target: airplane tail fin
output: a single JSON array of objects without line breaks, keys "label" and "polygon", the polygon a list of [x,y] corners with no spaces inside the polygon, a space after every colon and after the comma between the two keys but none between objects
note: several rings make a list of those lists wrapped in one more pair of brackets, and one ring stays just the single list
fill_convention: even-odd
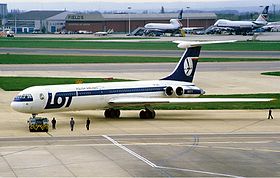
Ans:
[{"label": "airplane tail fin", "polygon": [[170,19],[170,23],[175,27],[178,28],[180,28],[184,25],[179,21],[181,20],[175,19]]},{"label": "airplane tail fin", "polygon": [[198,47],[190,47],[186,49],[184,53],[176,67],[172,73],[168,76],[162,79],[163,80],[171,80],[187,82],[192,82],[193,80],[196,69],[197,64],[199,55],[200,54],[201,46],[196,46]]},{"label": "airplane tail fin", "polygon": [[179,12],[178,19],[181,20],[182,20],[183,9]]},{"label": "airplane tail fin", "polygon": [[192,82],[195,74],[198,61],[198,58],[200,54],[201,46],[205,44],[212,44],[227,43],[236,42],[236,40],[229,40],[227,41],[205,41],[201,42],[197,41],[173,41],[174,43],[178,43],[178,48],[182,48],[186,49],[180,60],[174,70],[170,75],[166,77],[161,79],[162,80],[169,80],[187,82]]},{"label": "airplane tail fin", "polygon": [[263,11],[256,20],[255,22],[266,22],[268,17],[268,12],[269,6],[266,6]]}]

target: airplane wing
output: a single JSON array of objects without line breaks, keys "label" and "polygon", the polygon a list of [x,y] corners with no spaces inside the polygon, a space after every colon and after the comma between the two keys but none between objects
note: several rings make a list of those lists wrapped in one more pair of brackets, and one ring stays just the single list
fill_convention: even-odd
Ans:
[{"label": "airplane wing", "polygon": [[124,106],[147,105],[166,104],[173,104],[192,103],[202,103],[221,102],[266,102],[274,100],[275,99],[259,98],[144,98],[132,97],[129,97],[125,98],[116,98],[109,101],[109,105],[114,106]]},{"label": "airplane wing", "polygon": [[204,45],[207,44],[213,44],[228,43],[236,42],[238,40],[228,40],[226,41],[173,41],[173,43],[177,43],[178,44],[177,47],[180,48],[187,48],[191,47]]}]

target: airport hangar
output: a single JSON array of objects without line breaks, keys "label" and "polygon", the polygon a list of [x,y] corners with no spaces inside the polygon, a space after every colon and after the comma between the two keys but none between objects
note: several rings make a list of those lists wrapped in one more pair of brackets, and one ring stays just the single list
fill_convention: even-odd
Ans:
[{"label": "airport hangar", "polygon": [[[104,31],[108,31],[106,30],[112,29],[116,32],[123,33],[129,33],[129,18],[130,22],[131,32],[139,27],[144,27],[148,23],[169,23],[170,19],[178,19],[178,13],[149,14],[103,14],[97,13],[95,14],[69,14],[66,18],[66,25],[65,29],[68,31],[76,32],[80,30],[91,32]],[[184,13],[181,21],[184,27],[187,27],[187,24],[189,24],[189,27],[202,27],[206,28],[214,24],[217,18],[216,13]]]},{"label": "airport hangar", "polygon": [[47,10],[43,11],[37,10],[33,10],[35,11],[30,11],[22,13],[19,13],[8,18],[6,23],[5,24],[5,28],[14,31],[19,34],[24,34],[33,33],[37,31],[40,32],[53,33],[61,31],[63,31],[65,27],[65,20],[67,15],[72,13],[71,12],[65,11],[57,11]]}]

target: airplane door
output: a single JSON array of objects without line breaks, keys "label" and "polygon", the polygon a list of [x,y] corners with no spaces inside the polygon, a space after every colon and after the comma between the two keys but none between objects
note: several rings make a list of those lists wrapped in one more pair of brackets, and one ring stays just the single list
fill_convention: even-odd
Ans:
[{"label": "airplane door", "polygon": [[94,98],[96,98],[96,102],[98,106],[105,106],[103,105],[108,103],[108,95],[109,97],[108,92],[109,91],[102,86],[98,86],[98,93],[97,91],[98,95]]}]

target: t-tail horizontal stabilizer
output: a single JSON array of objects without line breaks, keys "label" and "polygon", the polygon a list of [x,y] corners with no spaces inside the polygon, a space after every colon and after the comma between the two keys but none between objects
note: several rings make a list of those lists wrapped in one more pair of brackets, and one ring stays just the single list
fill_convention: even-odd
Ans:
[{"label": "t-tail horizontal stabilizer", "polygon": [[229,41],[206,41],[202,42],[196,41],[173,41],[174,43],[178,43],[178,47],[181,48],[186,48],[186,49],[179,62],[172,73],[168,76],[162,79],[163,80],[169,80],[187,82],[192,82],[193,80],[196,69],[197,63],[201,48],[201,45],[208,44],[228,43],[232,42],[236,42],[236,40],[231,40]]},{"label": "t-tail horizontal stabilizer", "polygon": [[185,48],[200,46],[208,44],[213,44],[228,43],[232,43],[238,41],[236,40],[229,40],[225,41],[173,41],[173,43],[177,43],[178,44],[177,47],[180,48],[187,49]]}]

